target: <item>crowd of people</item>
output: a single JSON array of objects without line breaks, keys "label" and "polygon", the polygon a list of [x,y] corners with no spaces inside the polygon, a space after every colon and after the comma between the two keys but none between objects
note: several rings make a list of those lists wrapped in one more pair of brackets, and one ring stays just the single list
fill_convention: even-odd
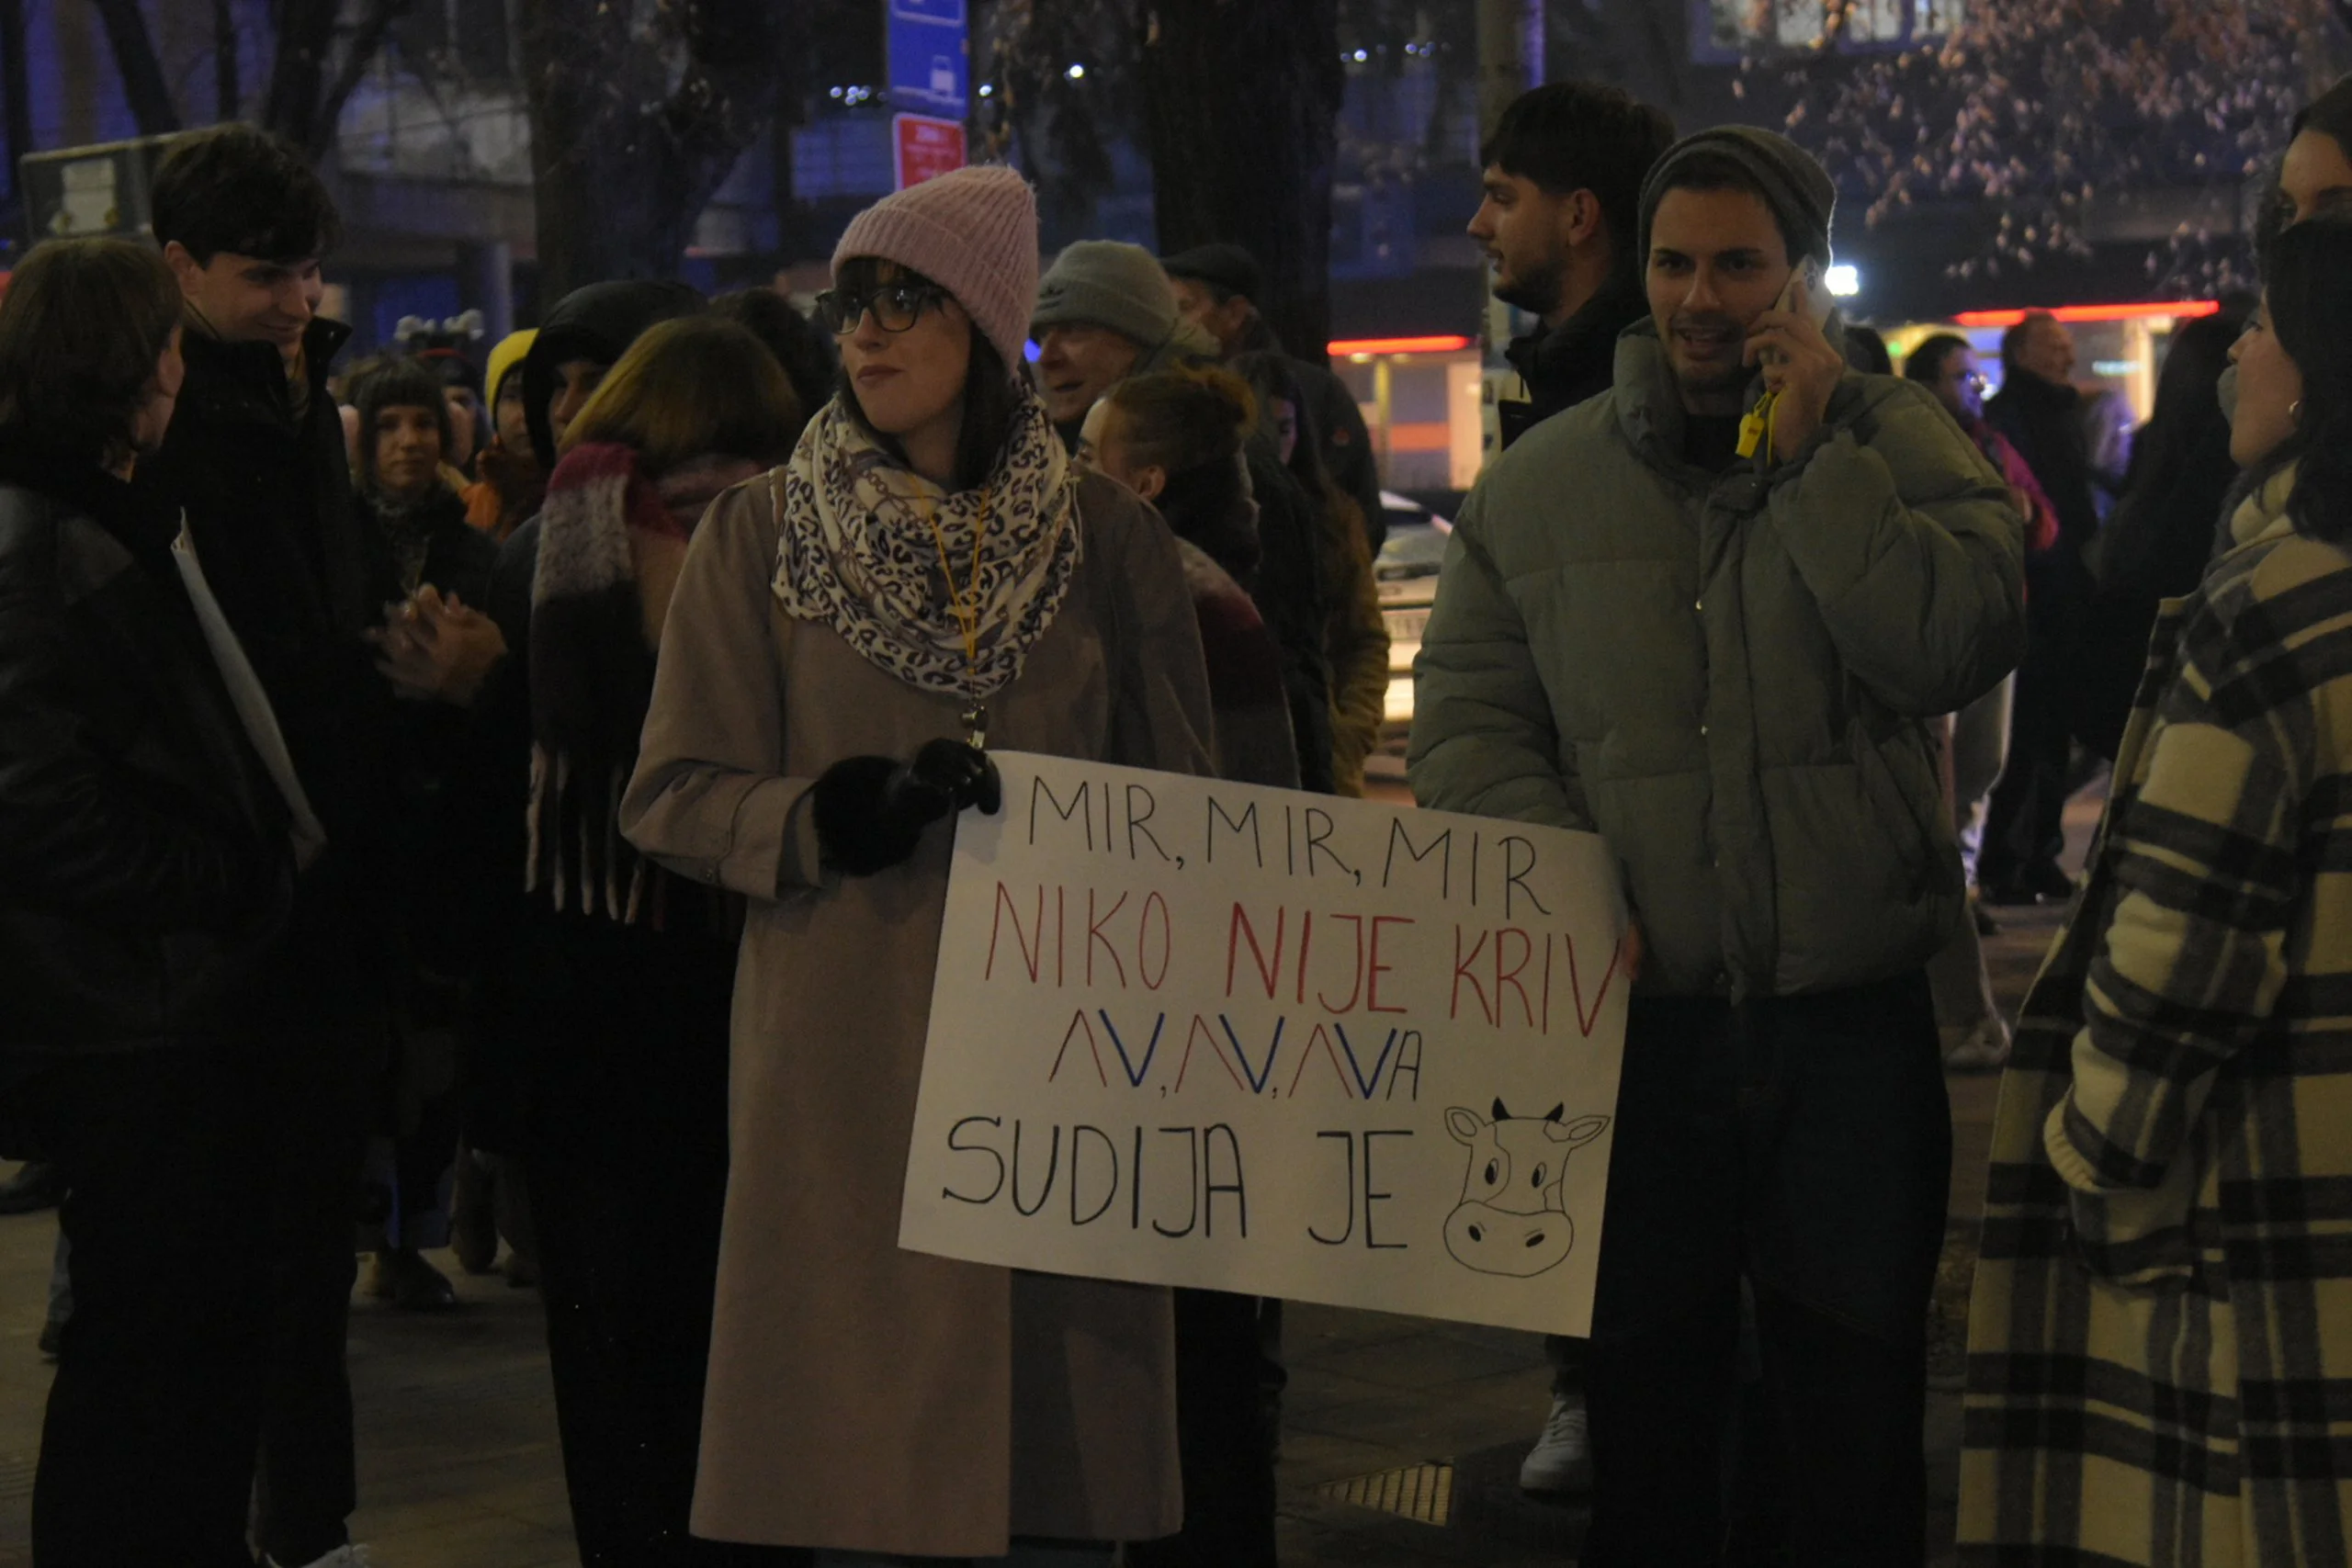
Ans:
[{"label": "crowd of people", "polygon": [[[1381,736],[1389,654],[1371,567],[1384,522],[1370,437],[1343,384],[1268,332],[1249,253],[1080,242],[1045,265],[1031,187],[1008,168],[967,168],[883,199],[850,222],[811,317],[767,288],[711,299],[681,284],[615,280],[575,290],[473,365],[463,319],[338,370],[348,330],[318,315],[339,215],[299,152],[232,125],[179,140],[154,175],[153,241],[54,240],[26,258],[0,307],[0,1148],[30,1160],[7,1200],[63,1201],[33,1551],[41,1568],[363,1568],[345,1336],[362,1250],[375,1295],[427,1313],[458,1297],[426,1251],[538,1288],[582,1563],[1273,1564],[1280,1303],[978,1267],[895,1244],[956,815],[1001,806],[991,747],[1354,795]],[[1590,1339],[1548,1341],[1555,1392],[1521,1483],[1592,1495],[1591,1568],[1918,1562],[1926,1533],[1926,1332],[1952,1163],[1945,1068],[2006,1068],[1971,1332],[1961,1544],[1982,1563],[2339,1564],[2352,1559],[2352,1259],[2343,1255],[2352,975],[2352,85],[2300,118],[2262,242],[2266,292],[2176,334],[2152,423],[2125,464],[2046,313],[2008,333],[1996,397],[1965,338],[1931,336],[1902,366],[1806,291],[1831,256],[1836,187],[1794,143],[1745,126],[1688,135],[1618,90],[1564,83],[1520,98],[1487,139],[1474,235],[1535,330],[1509,352],[1528,390],[1453,531],[1419,660],[1408,777],[1421,806],[1601,833],[1623,869],[1634,976]],[[1985,904],[2072,900],[2013,1041],[1984,972]],[[2063,812],[2089,757],[2112,762],[2109,811],[2080,886],[2062,869]]]}]

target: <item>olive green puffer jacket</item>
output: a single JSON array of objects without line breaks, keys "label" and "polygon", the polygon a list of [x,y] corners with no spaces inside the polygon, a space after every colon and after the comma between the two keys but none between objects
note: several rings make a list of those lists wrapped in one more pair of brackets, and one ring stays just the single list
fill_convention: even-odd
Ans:
[{"label": "olive green puffer jacket", "polygon": [[1684,418],[1663,346],[1645,322],[1620,339],[1613,391],[1538,425],[1498,461],[1468,501],[1451,540],[1418,665],[1409,780],[1421,806],[1599,831],[1620,856],[1648,945],[1642,990],[1674,995],[1782,996],[1865,983],[1922,965],[1963,912],[1963,884],[1926,719],[1958,708],[1998,682],[2018,663],[2024,644],[2021,524],[2003,482],[1923,386],[1849,373],[1833,394],[1822,434],[1795,459],[1763,474],[1745,460],[1714,476],[1684,460]]}]

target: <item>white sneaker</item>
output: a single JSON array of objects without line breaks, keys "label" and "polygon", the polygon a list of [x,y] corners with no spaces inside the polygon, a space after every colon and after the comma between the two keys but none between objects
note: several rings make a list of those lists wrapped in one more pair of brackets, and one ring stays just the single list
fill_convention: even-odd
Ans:
[{"label": "white sneaker", "polygon": [[[380,1568],[370,1556],[368,1548],[361,1544],[348,1543],[300,1568]],[[265,1556],[266,1568],[288,1568],[273,1557]]]},{"label": "white sneaker", "polygon": [[1519,1483],[1525,1492],[1547,1494],[1580,1494],[1589,1490],[1593,1481],[1587,1406],[1583,1395],[1555,1395],[1542,1435],[1522,1463]]},{"label": "white sneaker", "polygon": [[1984,1020],[1955,1041],[1948,1041],[1944,1053],[1944,1063],[1948,1069],[1960,1072],[1996,1071],[2007,1064],[2010,1052],[2011,1040],[2009,1028],[2002,1019],[1994,1015]]}]

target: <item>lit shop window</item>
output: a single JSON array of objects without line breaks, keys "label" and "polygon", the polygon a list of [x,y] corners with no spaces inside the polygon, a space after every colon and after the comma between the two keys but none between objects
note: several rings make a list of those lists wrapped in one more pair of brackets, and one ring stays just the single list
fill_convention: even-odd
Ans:
[{"label": "lit shop window", "polygon": [[1694,0],[1694,52],[1703,59],[1722,59],[1761,50],[1817,48],[1826,45],[1852,49],[1895,48],[1948,34],[1964,21],[1969,0]]}]

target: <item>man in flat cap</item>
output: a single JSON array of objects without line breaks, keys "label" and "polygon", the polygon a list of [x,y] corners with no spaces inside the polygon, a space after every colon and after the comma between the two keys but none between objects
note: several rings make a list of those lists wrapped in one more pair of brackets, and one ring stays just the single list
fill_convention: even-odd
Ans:
[{"label": "man in flat cap", "polygon": [[1409,775],[1421,805],[1602,833],[1623,866],[1635,925],[1623,955],[1637,976],[1623,1062],[1587,1376],[1595,1474],[1586,1568],[1714,1568],[1723,1555],[1722,1450],[1736,1375],[1742,1295],[1751,1298],[1794,1557],[1809,1568],[1880,1568],[1920,1560],[1924,1532],[1924,1325],[1945,1224],[1951,1126],[1925,966],[1966,905],[1928,721],[1987,691],[2015,665],[2023,644],[2022,528],[2003,482],[1921,386],[1848,371],[1837,326],[1804,284],[1828,261],[1834,188],[1820,165],[1779,135],[1734,127],[1685,138],[1657,163],[1638,211],[1649,317],[1618,340],[1611,389],[1532,428],[1491,468],[1455,525],[1421,654]]},{"label": "man in flat cap", "polygon": [[1369,547],[1376,554],[1385,536],[1385,517],[1376,459],[1361,410],[1346,384],[1319,359],[1291,355],[1260,312],[1257,302],[1267,296],[1263,269],[1247,248],[1229,243],[1212,243],[1180,252],[1160,261],[1184,315],[1219,341],[1221,357],[1229,361],[1250,353],[1281,354],[1299,388],[1306,421],[1316,437],[1325,471],[1363,512]]}]

